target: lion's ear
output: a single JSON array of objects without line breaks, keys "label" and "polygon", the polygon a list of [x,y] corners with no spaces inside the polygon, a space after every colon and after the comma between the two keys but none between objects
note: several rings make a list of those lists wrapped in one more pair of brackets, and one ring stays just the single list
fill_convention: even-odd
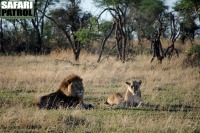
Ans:
[{"label": "lion's ear", "polygon": [[131,86],[131,83],[129,82],[124,82],[129,86]]},{"label": "lion's ear", "polygon": [[142,81],[143,80],[139,80],[139,84],[141,85]]},{"label": "lion's ear", "polygon": [[65,84],[66,87],[68,87],[72,82],[68,80]]}]

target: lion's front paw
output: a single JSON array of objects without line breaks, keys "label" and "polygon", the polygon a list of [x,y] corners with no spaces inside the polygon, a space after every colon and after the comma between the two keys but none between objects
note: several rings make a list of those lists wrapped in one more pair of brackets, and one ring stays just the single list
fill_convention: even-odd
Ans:
[{"label": "lion's front paw", "polygon": [[92,104],[84,104],[82,105],[84,109],[92,109],[93,108]]}]

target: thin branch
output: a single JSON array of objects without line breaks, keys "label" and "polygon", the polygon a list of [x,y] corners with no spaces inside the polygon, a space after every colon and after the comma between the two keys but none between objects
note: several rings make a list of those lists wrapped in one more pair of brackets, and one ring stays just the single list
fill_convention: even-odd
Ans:
[{"label": "thin branch", "polygon": [[114,8],[107,7],[109,8],[106,8],[101,12],[97,18],[98,20],[104,12],[108,10],[108,11],[112,11],[117,12]]},{"label": "thin branch", "polygon": [[76,52],[76,50],[71,39],[70,34],[69,36],[67,32],[64,28],[63,30],[63,27],[59,26],[59,25],[53,18],[48,16],[39,9],[37,10],[44,14],[45,17],[49,19],[53,22],[54,22],[55,25],[62,30],[65,34],[65,35],[70,43],[71,46],[74,52]]},{"label": "thin branch", "polygon": [[100,64],[102,61],[110,56],[112,51],[117,45],[114,45],[110,51],[109,51],[108,55],[104,57],[100,62],[99,60]]},{"label": "thin branch", "polygon": [[108,38],[109,38],[113,31],[115,27],[116,23],[113,23],[112,28],[108,34],[104,39],[102,45],[100,52],[99,57],[97,61],[98,62],[100,62],[103,51],[105,44]]}]

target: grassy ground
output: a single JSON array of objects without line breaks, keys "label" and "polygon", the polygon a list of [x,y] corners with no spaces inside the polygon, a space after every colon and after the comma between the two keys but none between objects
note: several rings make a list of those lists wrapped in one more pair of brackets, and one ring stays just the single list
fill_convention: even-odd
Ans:
[{"label": "grassy ground", "polygon": [[[58,55],[54,54],[47,56],[0,56],[0,132],[27,132],[31,131],[38,132],[121,132],[200,132],[200,100],[199,96],[200,92],[200,72],[199,68],[192,67],[182,68],[181,63],[184,57],[182,54],[179,58],[173,58],[170,62],[165,59],[161,65],[155,61],[150,64],[151,56],[137,56],[131,61],[122,63],[113,58],[109,58],[100,64],[96,63],[96,56],[83,53],[78,63],[71,62],[72,54],[65,54],[63,53]],[[90,110],[70,109],[48,110],[40,110],[34,107],[34,99],[42,95],[56,91],[64,77],[72,73],[80,75],[83,79],[84,85],[86,90],[84,99],[85,103],[90,103],[94,105],[94,109]],[[105,106],[104,103],[107,96],[116,91],[123,92],[127,89],[124,81],[139,80],[143,81],[141,88],[143,100],[149,106],[141,107],[127,107],[125,108]]]}]

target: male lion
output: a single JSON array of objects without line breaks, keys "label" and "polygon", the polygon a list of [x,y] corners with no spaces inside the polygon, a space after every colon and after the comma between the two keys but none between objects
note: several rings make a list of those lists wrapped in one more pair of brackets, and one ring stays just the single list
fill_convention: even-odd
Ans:
[{"label": "male lion", "polygon": [[140,80],[139,82],[135,81],[132,82],[132,84],[128,82],[126,82],[126,83],[128,87],[125,93],[114,93],[108,97],[107,102],[106,100],[106,104],[113,105],[131,106],[135,106],[133,107],[139,106],[143,103],[141,97],[140,84],[141,86],[142,81]]},{"label": "male lion", "polygon": [[56,109],[62,107],[66,108],[67,107],[77,107],[79,104],[81,108],[83,108],[87,109],[92,107],[92,105],[90,104],[85,104],[83,103],[84,89],[83,85],[82,80],[79,76],[75,75],[71,75],[67,77],[66,77],[61,84],[59,88],[56,92],[52,93],[51,94],[40,97],[40,99],[36,101],[36,106],[38,106],[41,110],[41,108],[52,109]]}]

